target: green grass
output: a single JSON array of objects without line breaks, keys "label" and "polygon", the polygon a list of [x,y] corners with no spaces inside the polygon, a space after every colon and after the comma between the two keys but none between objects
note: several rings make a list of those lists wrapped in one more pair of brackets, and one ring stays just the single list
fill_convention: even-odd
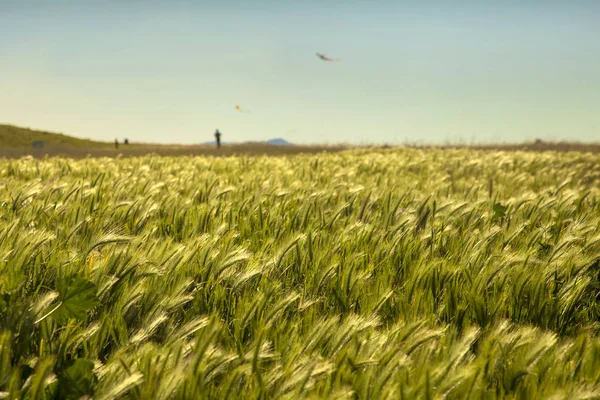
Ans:
[{"label": "green grass", "polygon": [[17,148],[22,148],[31,149],[33,141],[44,141],[45,146],[54,147],[56,146],[66,148],[95,148],[112,146],[111,144],[82,139],[62,134],[29,129],[11,125],[0,124],[0,148],[8,148],[12,149]]},{"label": "green grass", "polygon": [[388,149],[286,157],[160,157],[36,160],[32,158],[0,161],[0,393],[11,398],[183,399],[198,398],[449,399],[519,398],[588,399],[600,397],[599,289],[600,285],[600,156],[594,154],[509,152],[426,149]]}]

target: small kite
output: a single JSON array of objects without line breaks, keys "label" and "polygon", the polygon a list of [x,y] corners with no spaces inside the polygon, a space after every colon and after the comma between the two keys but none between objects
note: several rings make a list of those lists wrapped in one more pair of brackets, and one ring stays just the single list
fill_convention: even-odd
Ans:
[{"label": "small kite", "polygon": [[238,112],[249,113],[249,111],[244,109],[242,109],[240,105],[236,105],[235,108]]},{"label": "small kite", "polygon": [[322,60],[328,62],[339,62],[342,60],[340,59],[327,57],[326,55],[320,53],[316,53],[317,57],[318,57]]}]

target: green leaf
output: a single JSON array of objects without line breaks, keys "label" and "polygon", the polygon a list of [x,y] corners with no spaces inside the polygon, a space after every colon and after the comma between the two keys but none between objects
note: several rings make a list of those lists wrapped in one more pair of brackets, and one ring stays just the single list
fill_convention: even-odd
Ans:
[{"label": "green leaf", "polygon": [[495,203],[493,206],[493,213],[494,211],[493,220],[495,220],[500,219],[505,217],[506,213],[507,207],[499,203]]},{"label": "green leaf", "polygon": [[70,366],[58,374],[58,398],[65,399],[79,399],[84,396],[93,396],[93,385],[95,382],[94,365],[92,361],[80,358],[75,360]]},{"label": "green leaf", "polygon": [[91,282],[84,279],[75,279],[70,284],[59,287],[60,301],[60,306],[53,314],[53,318],[60,322],[65,322],[70,318],[81,320],[85,319],[87,315],[87,311],[100,303],[96,295],[96,286]]}]

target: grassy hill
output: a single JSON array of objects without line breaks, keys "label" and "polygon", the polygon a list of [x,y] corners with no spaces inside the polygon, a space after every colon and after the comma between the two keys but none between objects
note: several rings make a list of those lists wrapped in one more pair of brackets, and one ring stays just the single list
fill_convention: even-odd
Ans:
[{"label": "grassy hill", "polygon": [[63,134],[29,129],[5,124],[0,124],[0,148],[31,148],[33,141],[44,141],[44,147],[83,148],[99,148],[112,146],[112,144],[77,138]]},{"label": "grassy hill", "polygon": [[[260,155],[287,155],[305,153],[316,153],[338,151],[347,148],[341,145],[325,146],[321,145],[287,146],[275,146],[265,143],[236,143],[218,149],[213,145],[202,144],[198,145],[188,145],[137,143],[127,145],[121,144],[117,150],[112,142],[101,142],[77,138],[62,134],[36,130],[5,124],[0,124],[0,158],[18,158],[29,155],[36,157],[51,156],[65,156],[75,158],[79,158],[91,156],[95,157],[134,156],[140,156],[151,154],[170,156],[184,155],[193,156],[229,156],[239,154],[262,156]],[[31,147],[34,141],[44,141],[44,147],[40,149]]]},{"label": "grassy hill", "polygon": [[[266,142],[231,143],[217,150],[213,142],[191,145],[162,144],[146,143],[135,143],[127,145],[120,144],[119,148],[115,150],[113,142],[101,142],[78,138],[58,133],[36,130],[5,124],[0,124],[0,158],[17,158],[29,155],[36,157],[49,156],[65,156],[76,158],[91,156],[97,157],[132,156],[140,156],[148,154],[153,154],[169,156],[183,155],[194,156],[203,156],[212,155],[216,156],[249,155],[285,155],[328,152],[335,152],[354,147],[342,144],[336,145],[281,145],[275,146],[271,143],[281,144],[288,143],[282,139],[276,139]],[[538,141],[516,144],[458,145],[407,145],[403,147],[414,147],[424,150],[430,148],[455,149],[466,148],[471,150],[553,152],[585,152],[600,153],[600,143],[554,142],[547,142]],[[31,144],[35,141],[44,141],[44,149],[33,149]],[[365,146],[386,149],[391,146]]]}]

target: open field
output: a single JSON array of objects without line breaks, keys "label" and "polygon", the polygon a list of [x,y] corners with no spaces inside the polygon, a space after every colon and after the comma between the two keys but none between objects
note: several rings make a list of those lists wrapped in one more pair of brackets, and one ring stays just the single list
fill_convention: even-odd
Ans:
[{"label": "open field", "polygon": [[135,157],[156,155],[161,156],[215,156],[219,157],[240,156],[274,156],[339,152],[349,147],[341,145],[322,146],[318,145],[295,146],[275,145],[259,143],[241,143],[224,146],[220,149],[207,145],[172,145],[150,144],[135,144],[126,146],[122,145],[117,150],[113,146],[99,147],[86,147],[50,146],[41,149],[19,148],[10,148],[0,149],[0,158],[15,159],[28,156],[40,159],[47,157],[66,157],[74,159],[106,157]]},{"label": "open field", "polygon": [[[149,143],[133,143],[126,145],[121,142],[118,149],[112,143],[92,141],[62,134],[36,130],[10,125],[0,124],[0,158],[10,158],[14,159],[29,156],[37,158],[52,157],[68,157],[77,159],[91,157],[136,157],[148,155],[177,156],[226,156],[245,155],[249,156],[305,154],[342,151],[350,146],[342,145],[297,145],[293,146],[268,144],[259,142],[239,143],[223,146],[220,150],[213,145],[198,144],[194,145],[161,144]],[[36,141],[44,141],[44,148],[33,148],[32,143]]]},{"label": "open field", "polygon": [[[248,156],[252,157],[271,156],[286,156],[306,154],[336,153],[342,151],[355,149],[370,150],[385,150],[395,147],[391,146],[363,146],[337,145],[298,145],[290,146],[259,143],[240,143],[224,146],[220,149],[207,145],[177,145],[143,144],[122,145],[116,150],[113,145],[97,147],[48,146],[43,149],[19,148],[6,148],[0,149],[0,158],[11,159],[17,159],[29,156],[39,159],[50,157],[67,157],[73,159],[107,157],[116,158],[123,158],[147,156],[200,156],[223,157]],[[446,145],[439,146],[423,145],[411,145],[399,146],[395,148],[431,150],[458,149],[494,152],[499,151],[512,152],[524,151],[538,153],[548,152],[553,153],[578,152],[583,153],[600,153],[600,145],[592,144],[564,143],[547,143],[541,144],[526,143],[510,145],[466,145],[462,146]]]},{"label": "open field", "polygon": [[[198,144],[193,145],[142,143],[133,142],[126,146],[122,142],[117,150],[113,143],[93,141],[62,134],[24,128],[12,125],[0,124],[0,158],[16,159],[28,156],[36,158],[53,157],[67,157],[77,159],[93,157],[136,157],[150,155],[173,156],[273,156],[307,154],[332,153],[352,149],[388,149],[392,147],[400,147],[418,149],[461,149],[495,151],[567,152],[600,153],[600,143],[556,142],[529,142],[510,144],[454,144],[434,145],[407,143],[402,146],[374,145],[353,146],[349,144],[316,145],[276,145],[259,142],[236,143],[225,145],[220,149],[216,149],[214,145]],[[33,141],[45,141],[44,148],[32,148]]]},{"label": "open field", "polygon": [[80,398],[87,395],[95,399],[286,398],[360,399],[506,398],[585,399],[600,398],[600,188],[600,154],[481,151],[460,149],[357,149],[338,153],[284,157],[164,157],[0,160],[0,393],[13,398]]}]

